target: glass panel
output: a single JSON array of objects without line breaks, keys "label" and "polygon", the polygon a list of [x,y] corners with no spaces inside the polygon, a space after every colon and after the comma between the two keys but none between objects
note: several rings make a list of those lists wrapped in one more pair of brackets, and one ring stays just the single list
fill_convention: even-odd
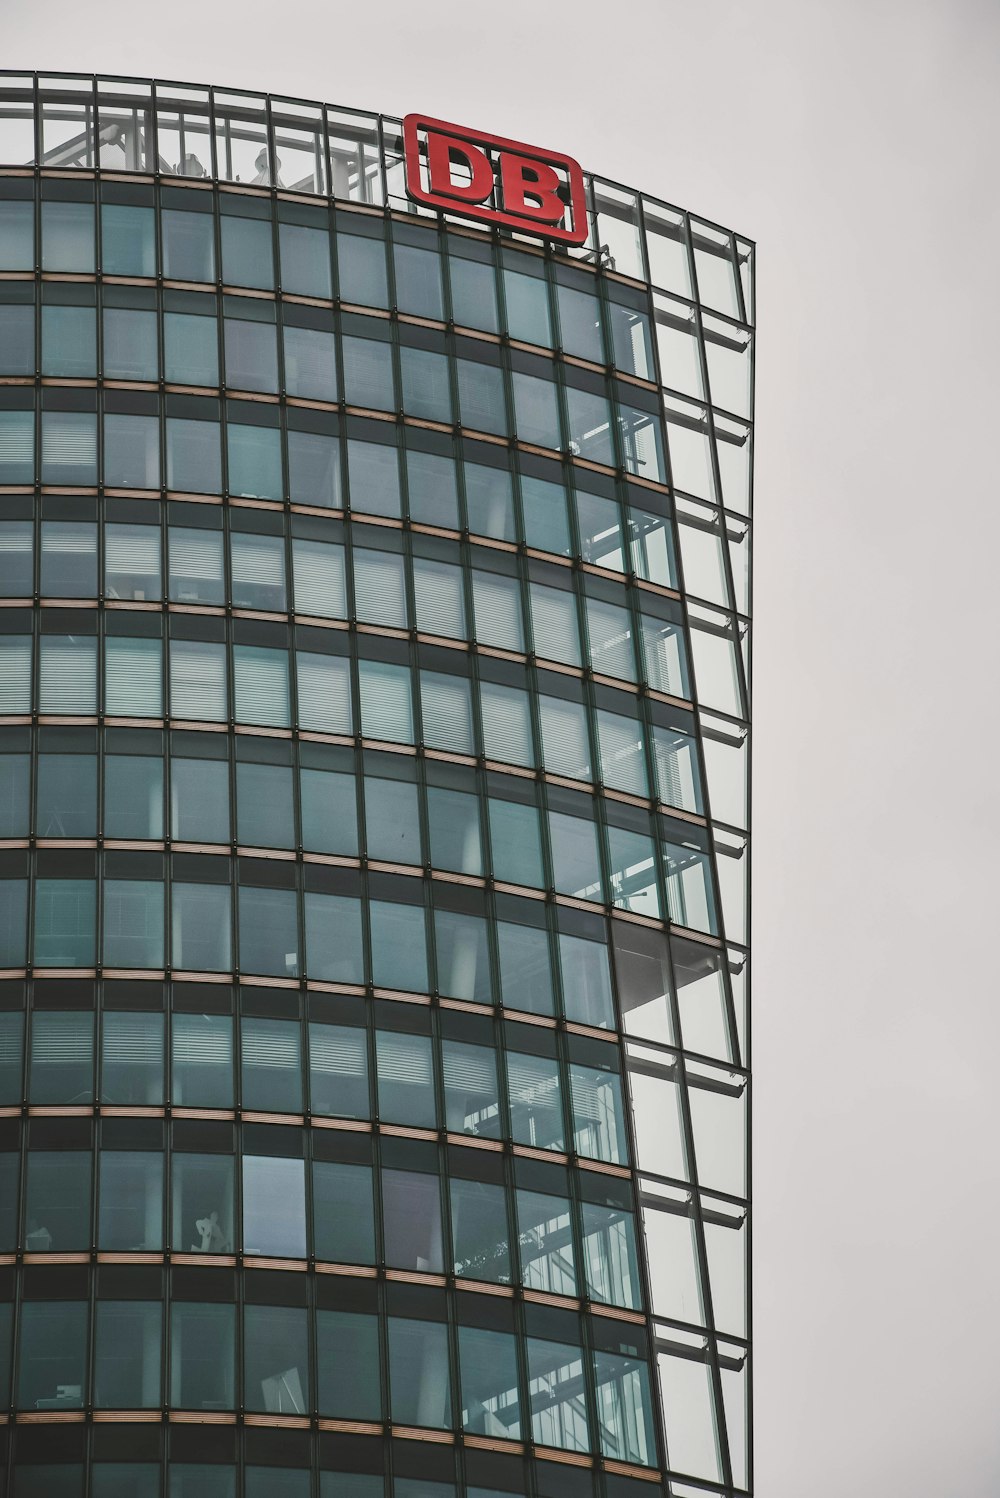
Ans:
[{"label": "glass panel", "polygon": [[366,1165],[313,1161],[313,1251],[318,1259],[335,1263],[354,1264],[372,1264],[375,1260],[375,1228],[371,1169]]},{"label": "glass panel", "polygon": [[506,1194],[503,1186],[452,1177],[450,1184],[451,1214],[453,1245],[453,1273],[476,1280],[508,1284],[511,1279],[510,1249],[506,1207]]},{"label": "glass panel", "polygon": [[305,1168],[302,1160],[259,1156],[243,1156],[243,1244],[245,1253],[300,1258],[306,1255],[305,1186]]},{"label": "glass panel", "polygon": [[653,1426],[648,1367],[644,1360],[620,1353],[596,1350],[593,1356],[601,1450],[607,1457],[648,1466],[656,1463],[656,1444]]},{"label": "glass panel", "polygon": [[442,1239],[440,1190],[438,1176],[394,1169],[382,1169],[383,1226],[385,1262],[392,1267],[440,1273],[444,1267]]},{"label": "glass panel", "polygon": [[83,1303],[65,1301],[37,1302],[27,1301],[21,1307],[16,1406],[24,1410],[53,1410],[82,1408],[86,1395],[86,1354],[88,1307]]},{"label": "glass panel", "polygon": [[527,1341],[528,1376],[533,1439],[540,1444],[570,1450],[585,1451],[590,1449],[589,1424],[587,1414],[582,1353],[578,1347],[529,1337]]},{"label": "glass panel", "polygon": [[391,1317],[388,1322],[391,1413],[393,1421],[406,1425],[450,1428],[452,1423],[447,1328],[442,1324]]},{"label": "glass panel", "polygon": [[312,1406],[309,1373],[309,1342],[307,1313],[304,1308],[247,1304],[244,1309],[244,1358],[245,1372],[244,1395],[248,1409],[294,1415],[304,1415]]},{"label": "glass panel", "polygon": [[366,1030],[359,1028],[313,1023],[309,1025],[310,1103],[312,1112],[320,1115],[359,1118],[368,1118],[370,1112]]},{"label": "glass panel", "polygon": [[294,890],[251,887],[243,886],[239,892],[240,965],[243,971],[285,977],[299,976],[299,942],[296,894]]},{"label": "glass panel", "polygon": [[554,1059],[508,1051],[507,1062],[512,1134],[515,1141],[539,1148],[561,1150],[565,1147],[558,1062]]},{"label": "glass panel", "polygon": [[95,1377],[94,1402],[97,1407],[116,1409],[156,1408],[160,1405],[162,1316],[161,1304],[136,1301],[99,1301],[96,1308],[95,1323]]},{"label": "glass panel", "polygon": [[303,1107],[300,1027],[298,1022],[243,1016],[241,1027],[242,1105],[246,1109],[290,1113],[300,1113]]},{"label": "glass panel", "polygon": [[[198,1107],[233,1107],[233,1025],[230,1016],[175,1013],[172,1020],[172,1100],[175,1104]],[[211,886],[187,886],[193,891],[211,890]]]},{"label": "glass panel", "polygon": [[[598,1301],[633,1309],[641,1306],[641,1291],[633,1213],[614,1207],[585,1201],[581,1207],[583,1227],[584,1269],[589,1295]],[[647,1233],[650,1213],[643,1218]]]},{"label": "glass panel", "polygon": [[433,1051],[431,1037],[378,1030],[376,1036],[379,1117],[384,1121],[433,1128],[436,1123],[437,1110],[434,1090]]},{"label": "glass panel", "polygon": [[104,964],[112,968],[162,968],[164,961],[164,887],[161,881],[104,880]]},{"label": "glass panel", "polygon": [[85,879],[46,880],[38,880],[36,888],[34,957],[36,965],[44,967],[87,967],[95,962],[96,930],[96,890],[94,881]]},{"label": "glass panel", "polygon": [[459,1330],[459,1351],[461,1367],[462,1423],[465,1429],[482,1435],[517,1440],[521,1435],[520,1409],[515,1338],[507,1333],[463,1326]]},{"label": "glass panel", "polygon": [[318,1383],[318,1407],[321,1414],[356,1420],[379,1420],[381,1416],[381,1392],[379,1342],[379,1324],[377,1316],[345,1311],[318,1310],[316,1320]]},{"label": "glass panel", "polygon": [[233,1234],[234,1160],[228,1155],[201,1155],[174,1152],[172,1159],[172,1248],[183,1252],[202,1253],[233,1253]]},{"label": "glass panel", "polygon": [[132,1252],[163,1249],[163,1155],[158,1153],[101,1150],[100,1161],[98,1244],[101,1249]]},{"label": "glass panel", "polygon": [[106,1011],[102,1019],[101,1077],[100,1097],[102,1102],[110,1104],[161,1104],[164,1100],[164,1019],[161,1014]]},{"label": "glass panel", "polygon": [[30,1150],[27,1157],[24,1212],[24,1248],[27,1253],[72,1252],[87,1248],[92,1240],[91,1221],[91,1156],[83,1151],[48,1151]]},{"label": "glass panel", "polygon": [[175,1302],[171,1307],[170,1402],[173,1407],[197,1410],[232,1410],[235,1406],[235,1307],[227,1304],[199,1304]]}]

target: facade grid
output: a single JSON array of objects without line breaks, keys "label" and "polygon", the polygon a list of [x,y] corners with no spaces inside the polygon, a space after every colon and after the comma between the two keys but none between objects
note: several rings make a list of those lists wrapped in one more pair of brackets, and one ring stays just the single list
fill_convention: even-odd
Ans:
[{"label": "facade grid", "polygon": [[588,243],[568,251],[418,207],[405,196],[399,121],[303,101],[136,80],[0,73],[0,1493],[66,1498],[248,1494],[253,1498],[735,1498],[750,1491],[748,863],[753,244],[617,183],[587,176]]}]

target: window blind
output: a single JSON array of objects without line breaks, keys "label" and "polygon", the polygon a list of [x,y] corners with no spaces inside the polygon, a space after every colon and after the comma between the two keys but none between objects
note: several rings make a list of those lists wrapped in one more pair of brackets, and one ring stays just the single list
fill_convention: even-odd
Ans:
[{"label": "window blind", "polygon": [[170,646],[170,711],[172,717],[193,720],[221,721],[227,717],[226,660],[225,645],[216,642],[173,640]]},{"label": "window blind", "polygon": [[93,1057],[94,1043],[92,1014],[85,1012],[37,1011],[32,1018],[31,1043],[32,1068],[38,1065],[90,1065]]},{"label": "window blind", "polygon": [[442,1062],[445,1088],[459,1090],[492,1100],[496,1097],[497,1086],[495,1061],[492,1055],[485,1047],[445,1040],[442,1044]]},{"label": "window blind", "polygon": [[536,1109],[558,1109],[560,1102],[560,1091],[557,1064],[553,1061],[525,1054],[508,1051],[506,1055],[509,1090],[512,1105],[519,1105]]},{"label": "window blind", "polygon": [[22,1018],[20,1014],[4,1014],[0,1023],[0,1071],[8,1071],[15,1070],[20,1081],[22,1061]]},{"label": "window blind", "polygon": [[5,482],[16,481],[22,477],[30,477],[34,467],[34,413],[30,411],[0,413],[0,470]]},{"label": "window blind", "polygon": [[426,1037],[382,1031],[376,1031],[377,1068],[379,1081],[429,1088],[433,1087],[433,1071],[431,1041]]},{"label": "window blind", "polygon": [[290,702],[287,652],[279,649],[235,645],[233,651],[235,712],[237,720],[244,723],[285,727],[290,723]]},{"label": "window blind", "polygon": [[31,636],[11,636],[0,637],[0,714],[25,713],[31,711]]},{"label": "window blind", "polygon": [[641,620],[643,650],[647,681],[651,687],[669,694],[686,698],[690,695],[684,663],[682,638],[678,627],[644,615]]},{"label": "window blind", "polygon": [[653,752],[656,766],[657,790],[660,801],[666,804],[693,811],[699,811],[693,774],[693,751],[690,741],[669,730],[653,725]]},{"label": "window blind", "polygon": [[301,729],[332,733],[351,734],[353,727],[349,662],[345,658],[300,651],[296,653],[298,696],[298,725]]},{"label": "window blind", "polygon": [[446,563],[438,563],[421,558],[413,558],[413,569],[415,604],[418,629],[426,633],[458,639],[465,636],[465,613],[462,586],[462,573],[460,568]]},{"label": "window blind", "polygon": [[96,710],[97,660],[97,642],[95,637],[43,636],[40,643],[39,708],[41,712],[69,714],[93,714]]},{"label": "window blind", "polygon": [[45,412],[42,428],[42,463],[46,469],[96,467],[97,455],[97,429],[96,416],[80,413]]},{"label": "window blind", "polygon": [[174,1016],[172,1030],[172,1054],[174,1067],[207,1066],[220,1066],[231,1067],[233,1050],[231,1021],[227,1020],[220,1021],[207,1016],[178,1014]]},{"label": "window blind", "polygon": [[244,1067],[277,1069],[299,1073],[300,1067],[299,1026],[280,1021],[244,1019],[242,1023],[241,1038],[242,1063]]},{"label": "window blind", "polygon": [[530,589],[533,634],[536,653],[541,657],[572,665],[581,665],[576,601],[573,594],[532,582]]},{"label": "window blind", "polygon": [[160,529],[156,526],[111,523],[105,526],[105,567],[108,597],[146,597],[145,589],[136,592],[135,581],[149,579],[151,597],[159,592],[160,571]]},{"label": "window blind", "polygon": [[356,1079],[367,1078],[367,1056],[365,1031],[346,1027],[312,1024],[309,1030],[310,1064],[312,1070],[325,1075]]},{"label": "window blind", "polygon": [[5,522],[0,527],[0,551],[4,556],[19,555],[30,555],[32,551],[32,542],[33,524],[30,520]]},{"label": "window blind", "polygon": [[592,665],[595,672],[629,681],[635,680],[635,664],[632,646],[631,626],[628,612],[623,608],[592,599],[586,599],[586,609]]},{"label": "window blind", "polygon": [[97,543],[96,526],[89,523],[76,524],[59,522],[52,524],[43,523],[41,529],[41,550],[43,556],[53,555],[66,556],[91,557],[96,555]]},{"label": "window blind", "polygon": [[641,796],[648,796],[647,778],[643,754],[642,728],[640,723],[605,711],[598,711],[597,718],[601,760],[601,779],[610,787]]},{"label": "window blind", "polygon": [[503,649],[523,652],[524,644],[520,605],[520,587],[517,579],[477,570],[472,573],[476,637],[479,642]]},{"label": "window blind", "polygon": [[105,713],[112,716],[137,717],[160,717],[163,709],[162,664],[162,645],[159,639],[108,637],[105,642]]},{"label": "window blind", "polygon": [[412,743],[414,738],[410,672],[409,667],[379,662],[363,661],[359,663],[362,734],[367,737],[395,742]]},{"label": "window blind", "polygon": [[296,613],[326,618],[347,618],[345,550],[343,546],[295,539],[293,543],[293,567],[295,598]]},{"label": "window blind", "polygon": [[147,1066],[160,1068],[163,1061],[163,1025],[161,1016],[112,1012],[104,1014],[102,1042],[103,1064],[107,1066]]},{"label": "window blind", "polygon": [[497,684],[484,682],[481,686],[481,706],[484,744],[488,758],[520,765],[534,764],[534,755],[529,700],[526,692]]},{"label": "window blind", "polygon": [[355,608],[358,619],[391,627],[407,628],[407,618],[403,557],[394,553],[356,548],[353,552],[353,568],[355,592]]},{"label": "window blind", "polygon": [[284,585],[284,546],[280,537],[235,533],[231,533],[231,564],[233,585],[242,584],[282,589]]},{"label": "window blind", "polygon": [[216,583],[222,586],[224,578],[222,539],[221,533],[206,530],[169,527],[170,595],[181,601],[199,599],[204,592],[198,583]]},{"label": "window blind", "polygon": [[424,742],[432,747],[456,753],[474,754],[474,742],[469,684],[465,679],[422,670],[420,675]]},{"label": "window blind", "polygon": [[591,779],[590,753],[585,710],[581,704],[541,695],[538,700],[541,723],[544,765],[548,771],[580,779]]}]

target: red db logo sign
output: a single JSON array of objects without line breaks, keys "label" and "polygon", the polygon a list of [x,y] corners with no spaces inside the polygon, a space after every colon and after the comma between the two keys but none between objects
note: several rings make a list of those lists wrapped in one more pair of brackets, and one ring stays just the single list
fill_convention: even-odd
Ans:
[{"label": "red db logo sign", "polygon": [[583,173],[574,159],[500,137],[478,133],[418,114],[410,114],[402,121],[407,195],[414,201],[486,223],[500,225],[569,245],[583,245],[588,233]]}]

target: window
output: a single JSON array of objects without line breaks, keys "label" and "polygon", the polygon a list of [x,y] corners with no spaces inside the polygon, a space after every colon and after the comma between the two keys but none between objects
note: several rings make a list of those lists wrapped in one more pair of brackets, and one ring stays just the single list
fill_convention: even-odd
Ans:
[{"label": "window", "polygon": [[170,714],[178,719],[220,721],[228,718],[226,653],[224,644],[204,641],[174,639],[170,644]]},{"label": "window", "polygon": [[375,1236],[372,1173],[369,1165],[316,1160],[313,1164],[313,1207],[314,1255],[322,1261],[349,1264],[372,1264],[375,1260]]},{"label": "window", "polygon": [[295,537],[292,543],[292,561],[296,612],[302,615],[331,618],[346,618],[347,614],[345,557],[343,545],[326,543]]},{"label": "window", "polygon": [[562,1113],[561,1091],[558,1062],[553,1058],[508,1051],[507,1064],[512,1136],[516,1142],[544,1149],[562,1150],[565,1146]]},{"label": "window", "polygon": [[200,1154],[175,1152],[172,1156],[172,1248],[176,1251],[204,1253],[233,1253],[234,1160],[232,1156],[221,1154]]},{"label": "window", "polygon": [[85,967],[93,965],[95,958],[96,887],[94,879],[40,879],[36,885],[34,961],[39,967]]},{"label": "window", "polygon": [[370,1112],[366,1031],[360,1028],[312,1023],[309,1028],[310,1102],[311,1112],[327,1116],[368,1119]]},{"label": "window", "polygon": [[305,1192],[304,1164],[302,1160],[267,1156],[244,1156],[243,1163],[243,1247],[245,1253],[271,1256],[304,1258],[306,1253]]},{"label": "window", "polygon": [[170,1404],[175,1408],[197,1410],[232,1410],[235,1406],[235,1307],[229,1304],[173,1302],[170,1315]]},{"label": "window", "polygon": [[160,1404],[160,1370],[163,1309],[159,1302],[127,1301],[98,1301],[95,1318],[95,1375],[94,1402],[96,1407],[114,1409],[157,1408]]},{"label": "window", "polygon": [[391,1418],[398,1424],[445,1428],[452,1426],[447,1327],[441,1323],[390,1317],[388,1323],[391,1402]]},{"label": "window", "polygon": [[355,1420],[381,1420],[379,1323],[376,1315],[348,1311],[318,1310],[316,1318],[318,1380],[318,1407],[321,1414]]},{"label": "window", "polygon": [[[232,967],[232,930],[231,897],[228,884],[179,884],[175,881],[171,891],[172,921],[171,949],[173,966],[192,972],[228,972]],[[200,765],[203,761],[192,761]]]},{"label": "window", "polygon": [[521,1423],[515,1337],[510,1333],[462,1325],[458,1330],[461,1371],[462,1422],[464,1429],[483,1435],[514,1440],[520,1439]]},{"label": "window", "polygon": [[288,726],[290,722],[290,697],[287,651],[278,649],[254,647],[236,644],[233,648],[234,705],[237,721],[252,724]]},{"label": "window", "polygon": [[133,485],[137,488],[160,488],[160,421],[155,415],[139,416],[108,412],[105,416],[105,484]]},{"label": "window", "polygon": [[81,1409],[86,1397],[86,1357],[88,1308],[85,1303],[70,1301],[26,1301],[21,1307],[16,1402],[19,1409],[30,1410]]},{"label": "window", "polygon": [[102,1019],[102,1037],[100,1099],[104,1103],[118,1105],[134,1105],[161,1104],[164,1100],[164,1016],[158,1013],[104,1011]]},{"label": "window", "polygon": [[387,1122],[432,1128],[436,1126],[437,1112],[435,1096],[432,1041],[429,1036],[377,1030],[376,1037],[379,1117]]},{"label": "window", "polygon": [[24,1245],[27,1252],[38,1253],[78,1251],[88,1247],[91,1240],[91,1155],[83,1151],[28,1150],[24,1210]]},{"label": "window", "polygon": [[248,1410],[297,1415],[305,1415],[312,1407],[309,1373],[309,1343],[307,1313],[303,1307],[247,1304],[244,1309],[243,1328],[244,1358],[244,1393]]},{"label": "window", "polygon": [[241,1025],[242,1103],[244,1108],[262,1111],[297,1113],[302,1111],[301,1033],[298,1022],[283,1020],[244,1016]]},{"label": "window", "polygon": [[[116,637],[108,636],[105,641],[105,712],[110,716],[137,717],[159,717],[163,712],[162,645],[160,639]],[[155,832],[144,836],[159,836]]]},{"label": "window", "polygon": [[495,1283],[510,1284],[511,1274],[509,1234],[504,1186],[477,1180],[467,1180],[452,1176],[450,1187],[454,1274],[464,1277]]},{"label": "window", "polygon": [[239,891],[240,967],[245,972],[285,977],[299,976],[297,901],[295,890],[242,886]]},{"label": "window", "polygon": [[174,1104],[192,1107],[232,1107],[234,1099],[233,1076],[233,1022],[229,1015],[174,1013],[172,1020],[172,1100]]},{"label": "window", "polygon": [[163,1154],[150,1152],[101,1150],[100,1158],[98,1245],[102,1250],[129,1251],[161,1250],[163,1246]]},{"label": "window", "polygon": [[310,978],[328,981],[362,983],[364,979],[364,964],[361,905],[359,900],[325,893],[305,893],[304,908],[308,970]]},{"label": "window", "polygon": [[585,1451],[590,1449],[589,1423],[583,1393],[584,1366],[581,1348],[528,1336],[527,1348],[529,1391],[532,1408],[532,1436],[537,1443],[568,1450]]},{"label": "window", "polygon": [[108,522],[105,526],[105,589],[107,596],[114,599],[155,600],[162,596],[162,585],[160,550],[160,532],[157,526]]},{"label": "window", "polygon": [[90,715],[96,712],[97,668],[97,640],[85,635],[44,635],[40,640],[39,661],[39,710],[44,713],[75,715]]},{"label": "window", "polygon": [[104,883],[104,965],[111,968],[162,968],[164,961],[164,887],[162,881],[119,880],[106,879]]},{"label": "window", "polygon": [[381,1172],[385,1263],[392,1267],[440,1273],[444,1269],[442,1242],[440,1190],[438,1175],[415,1171],[383,1168]]}]

